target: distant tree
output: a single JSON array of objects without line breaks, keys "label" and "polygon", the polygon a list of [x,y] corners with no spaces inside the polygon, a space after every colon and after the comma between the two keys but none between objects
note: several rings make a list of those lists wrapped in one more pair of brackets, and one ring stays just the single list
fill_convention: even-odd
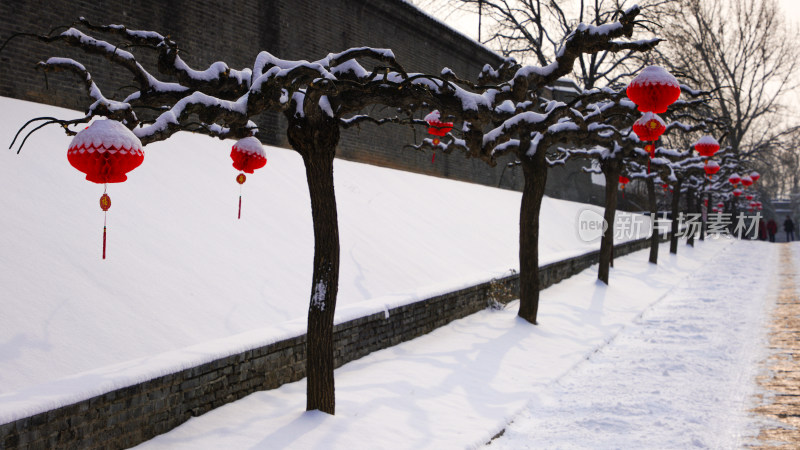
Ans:
[{"label": "distant tree", "polygon": [[798,68],[799,49],[794,42],[794,33],[789,30],[783,20],[781,12],[776,0],[681,0],[669,5],[671,15],[674,19],[662,31],[669,44],[660,49],[664,63],[680,78],[701,89],[714,91],[713,107],[721,120],[720,134],[725,135],[732,151],[744,160],[759,159],[774,140],[791,128],[781,124],[782,96],[793,87],[792,77]]},{"label": "distant tree", "polygon": [[[623,12],[635,5],[641,12],[636,21],[637,27],[644,32],[649,31],[652,38],[659,34],[667,6],[678,0],[582,0],[577,2],[573,0],[449,0],[445,2],[416,0],[427,8],[446,14],[446,9],[456,8],[480,15],[485,31],[481,33],[481,42],[506,57],[513,57],[528,64],[546,65],[556,57],[569,35],[581,26],[610,26],[618,21]],[[616,85],[638,73],[648,63],[648,58],[634,48],[623,51],[605,50],[581,55],[568,74],[583,89]]]}]

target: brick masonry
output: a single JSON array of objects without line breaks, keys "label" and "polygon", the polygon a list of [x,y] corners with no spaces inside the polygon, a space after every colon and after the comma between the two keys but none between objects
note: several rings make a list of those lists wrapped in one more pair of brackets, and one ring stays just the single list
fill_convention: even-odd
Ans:
[{"label": "brick masonry", "polygon": [[[192,67],[203,68],[220,59],[236,69],[251,67],[259,51],[266,50],[281,58],[314,60],[357,45],[391,49],[408,72],[439,73],[443,67],[449,67],[462,77],[474,80],[484,64],[498,65],[502,58],[450,29],[401,0],[254,0],[213,2],[208,0],[82,0],[62,1],[27,0],[23,2],[0,2],[0,42],[15,33],[46,34],[57,26],[68,25],[82,16],[97,24],[113,23],[159,32],[175,39],[183,50],[182,56]],[[85,91],[73,75],[65,73],[50,74],[47,78],[35,68],[36,63],[52,56],[73,58],[84,64],[107,97],[119,100],[132,91],[130,75],[99,56],[87,54],[63,45],[47,45],[31,38],[14,38],[0,54],[0,95],[54,105],[83,111],[89,104]],[[359,129],[343,130],[337,154],[340,158],[387,167],[521,191],[523,182],[520,168],[505,168],[508,156],[492,169],[480,160],[467,159],[460,154],[437,155],[435,163],[431,163],[431,154],[403,148],[407,144],[418,142],[427,134],[421,129],[412,130],[409,126],[363,124]],[[571,162],[565,167],[554,168],[548,177],[547,194],[555,198],[597,203],[603,195],[580,169],[581,163]],[[288,147],[284,116],[266,112],[256,119],[261,129],[260,138],[267,144]],[[142,66],[156,73],[154,58],[141,49],[133,48]],[[29,118],[20,118],[20,126]]]},{"label": "brick masonry", "polygon": [[[305,377],[305,334],[226,357],[198,366],[104,394],[90,399],[8,423],[0,425],[0,449],[99,448],[127,448],[170,430],[191,418],[261,390],[269,390]],[[492,283],[488,282],[389,310],[388,318],[381,312],[339,324],[335,328],[334,352],[337,367],[373,352],[416,338],[458,319],[485,309]],[[584,270],[598,262],[599,250],[544,266],[539,270],[543,289]],[[648,247],[648,239],[617,245],[615,255],[620,256]],[[519,282],[518,274],[495,281],[509,288],[510,299],[518,296]]]}]

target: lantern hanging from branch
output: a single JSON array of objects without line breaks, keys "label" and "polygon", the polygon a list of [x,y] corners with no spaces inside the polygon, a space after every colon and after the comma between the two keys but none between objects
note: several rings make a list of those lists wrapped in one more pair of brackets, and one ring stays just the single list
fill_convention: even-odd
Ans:
[{"label": "lantern hanging from branch", "polygon": [[748,187],[752,185],[753,184],[753,180],[752,179],[749,175],[744,175],[746,176],[741,177],[740,181],[741,183],[744,187]]},{"label": "lantern hanging from branch", "polygon": [[753,200],[754,196],[751,194],[746,194],[745,196],[746,200]]},{"label": "lantern hanging from branch", "polygon": [[144,155],[141,142],[135,134],[121,123],[114,120],[105,119],[96,121],[89,126],[75,135],[70,144],[67,155],[69,163],[78,170],[86,174],[86,179],[92,182],[104,185],[104,193],[100,199],[100,206],[104,213],[103,242],[102,258],[106,259],[106,214],[111,205],[110,197],[107,193],[107,184],[127,181],[127,173],[139,166],[143,161]]},{"label": "lantern hanging from branch", "polygon": [[[439,138],[444,136],[452,130],[453,126],[453,122],[442,122],[440,119],[440,113],[438,110],[434,110],[423,119],[428,123],[428,133],[434,136],[432,142],[435,147],[441,143]],[[433,164],[435,161],[435,148],[433,149],[432,162]]]},{"label": "lantern hanging from branch", "polygon": [[720,171],[720,167],[718,163],[714,161],[707,161],[707,162],[704,167],[704,170],[709,179],[715,174]]},{"label": "lantern hanging from branch", "polygon": [[[641,141],[646,142],[645,149],[651,159],[655,156],[655,141],[663,134],[666,129],[666,125],[662,119],[657,115],[651,112],[646,112],[633,124],[632,129]],[[650,173],[650,161],[648,161],[648,165],[647,172]],[[648,141],[652,141],[652,143],[647,143]]]},{"label": "lantern hanging from branch", "polygon": [[715,153],[719,150],[720,144],[711,136],[706,135],[699,139],[694,145],[695,150],[697,151],[700,156],[707,157],[713,157]]},{"label": "lantern hanging from branch", "polygon": [[633,125],[633,130],[641,141],[655,141],[663,134],[666,129],[666,124],[657,114],[650,112],[645,112]]},{"label": "lantern hanging from branch", "polygon": [[735,174],[730,175],[730,176],[728,180],[731,184],[735,186],[736,185],[741,181],[741,177],[737,174],[733,173]]},{"label": "lantern hanging from branch", "polygon": [[263,146],[258,138],[252,136],[239,139],[233,146],[230,156],[233,161],[233,167],[241,172],[235,178],[240,187],[238,218],[241,218],[242,191],[242,186],[246,180],[246,173],[254,174],[254,170],[264,167],[267,162],[266,154],[264,150]]},{"label": "lantern hanging from branch", "polygon": [[719,202],[718,201],[717,206],[719,209],[723,209],[724,207],[724,202]]},{"label": "lantern hanging from branch", "polygon": [[732,192],[732,193],[734,197],[738,197],[741,196],[743,191],[740,189],[734,189]]},{"label": "lantern hanging from branch", "polygon": [[639,111],[644,112],[653,112],[657,114],[666,112],[667,108],[679,98],[680,94],[680,86],[677,80],[666,70],[659,66],[649,66],[642,70],[627,87],[626,92],[627,96],[637,105]]},{"label": "lantern hanging from branch", "polygon": [[754,172],[751,172],[750,177],[754,184],[760,178],[760,174],[756,171],[752,171]]}]

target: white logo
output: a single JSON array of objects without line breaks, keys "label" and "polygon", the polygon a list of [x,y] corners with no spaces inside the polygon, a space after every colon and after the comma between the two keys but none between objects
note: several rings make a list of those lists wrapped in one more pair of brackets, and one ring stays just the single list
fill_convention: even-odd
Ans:
[{"label": "white logo", "polygon": [[578,235],[581,240],[585,242],[590,242],[600,240],[603,235],[608,229],[608,223],[604,220],[603,216],[591,209],[583,209],[578,216]]}]

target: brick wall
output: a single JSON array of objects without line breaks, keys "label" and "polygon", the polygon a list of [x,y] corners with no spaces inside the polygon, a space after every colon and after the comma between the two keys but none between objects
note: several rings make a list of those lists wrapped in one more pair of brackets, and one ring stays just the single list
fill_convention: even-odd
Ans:
[{"label": "brick wall", "polygon": [[[462,77],[474,80],[484,64],[499,65],[501,58],[417,10],[402,0],[254,0],[213,2],[208,0],[140,0],[58,1],[29,0],[24,2],[0,1],[0,41],[19,32],[45,34],[57,26],[68,25],[82,16],[98,24],[116,23],[169,35],[178,42],[184,59],[195,68],[203,68],[220,59],[237,69],[250,67],[259,51],[266,50],[285,59],[319,59],[327,54],[356,46],[391,48],[408,72],[438,73],[444,67],[449,67]],[[37,62],[52,56],[72,57],[85,65],[107,97],[120,99],[132,91],[130,74],[114,67],[104,59],[61,45],[46,45],[30,38],[15,38],[0,54],[0,96],[24,99],[84,111],[89,103],[82,87],[71,73],[49,74],[46,82],[43,74],[34,69]],[[492,169],[481,161],[466,159],[461,154],[437,155],[435,163],[431,163],[431,154],[404,149],[404,145],[422,141],[424,130],[391,124],[380,127],[364,123],[361,128],[342,131],[338,153],[340,158],[420,173],[517,190],[522,190],[521,168],[503,170],[508,157]],[[548,179],[547,193],[554,197],[589,202],[593,194],[589,175],[582,173],[579,164],[570,163],[567,168],[555,168]],[[261,129],[260,137],[265,143],[287,147],[285,118],[277,113],[264,113],[256,121]],[[155,73],[154,59],[139,49],[132,49],[144,67]],[[19,125],[29,118],[21,118]]]},{"label": "brick wall", "polygon": [[[77,403],[0,425],[0,448],[127,448],[170,430],[191,418],[260,390],[274,389],[283,384],[299,380],[305,376],[305,334],[268,345],[225,357],[205,364],[114,391]],[[339,324],[335,328],[335,362],[337,367],[371,353],[423,335],[450,322],[486,308],[490,282],[478,285],[389,310],[388,318],[381,312]],[[599,250],[544,266],[540,269],[540,279],[544,288],[580,272],[598,262]],[[648,240],[639,240],[616,246],[615,255],[620,256],[648,247]],[[518,274],[496,281],[510,288],[511,298],[518,296]]]}]

